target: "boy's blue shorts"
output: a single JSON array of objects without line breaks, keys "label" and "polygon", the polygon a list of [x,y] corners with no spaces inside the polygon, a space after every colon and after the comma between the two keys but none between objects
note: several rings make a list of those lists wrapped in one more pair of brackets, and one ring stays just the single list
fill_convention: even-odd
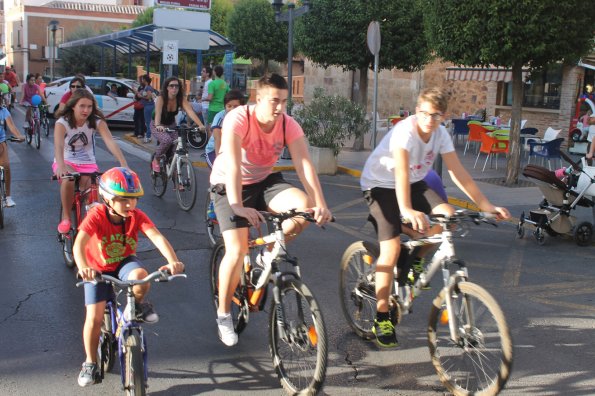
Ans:
[{"label": "boy's blue shorts", "polygon": [[[84,285],[85,301],[85,305],[91,305],[103,301],[107,301],[116,297],[115,296],[112,284],[101,282],[96,284],[86,283]],[[143,268],[137,256],[132,255],[123,260],[115,271],[111,272],[105,272],[104,274],[112,276],[122,280],[127,280],[132,271],[137,268]]]}]

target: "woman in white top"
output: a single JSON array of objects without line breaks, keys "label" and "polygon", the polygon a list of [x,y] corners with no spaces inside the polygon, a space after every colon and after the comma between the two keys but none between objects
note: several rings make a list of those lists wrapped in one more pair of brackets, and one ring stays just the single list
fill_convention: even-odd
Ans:
[{"label": "woman in white top", "polygon": [[[52,167],[54,174],[59,178],[73,172],[90,173],[99,171],[95,156],[95,133],[99,132],[108,149],[119,162],[122,167],[129,167],[119,147],[113,139],[102,113],[98,109],[93,95],[84,89],[75,89],[63,110],[57,111],[57,117],[61,117],[56,122],[54,130],[54,136],[55,158]],[[62,214],[58,229],[59,233],[67,233],[71,227],[69,210],[64,208],[71,208],[74,200],[74,185],[73,181],[62,180],[60,189],[62,208]],[[89,177],[81,177],[80,186],[82,190],[86,189],[90,182]]]}]

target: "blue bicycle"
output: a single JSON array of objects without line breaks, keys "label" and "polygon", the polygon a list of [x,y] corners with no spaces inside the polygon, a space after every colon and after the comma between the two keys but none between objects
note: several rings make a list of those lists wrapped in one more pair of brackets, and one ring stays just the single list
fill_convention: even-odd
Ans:
[{"label": "blue bicycle", "polygon": [[[169,271],[155,271],[143,279],[123,281],[108,275],[101,274],[98,280],[77,282],[77,287],[87,283],[95,283],[100,282],[111,283],[118,290],[114,299],[108,301],[106,305],[99,343],[97,360],[99,369],[97,382],[101,382],[105,373],[111,371],[114,365],[117,351],[119,356],[122,384],[126,395],[144,396],[146,391],[148,377],[146,340],[141,325],[141,321],[137,318],[133,286],[153,282],[167,282],[178,277],[187,278],[185,274],[170,275]],[[126,305],[123,310],[119,309],[117,298],[126,289]]]}]

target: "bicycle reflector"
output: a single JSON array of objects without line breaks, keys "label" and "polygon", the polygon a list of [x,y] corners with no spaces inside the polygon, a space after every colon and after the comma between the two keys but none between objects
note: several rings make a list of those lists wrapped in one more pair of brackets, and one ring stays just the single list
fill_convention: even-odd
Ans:
[{"label": "bicycle reflector", "polygon": [[448,311],[445,309],[443,309],[440,316],[440,324],[445,325],[447,325],[449,321]]},{"label": "bicycle reflector", "polygon": [[317,344],[318,339],[317,338],[317,333],[314,325],[310,325],[308,331],[308,336],[310,341],[313,346],[316,346]]},{"label": "bicycle reflector", "polygon": [[372,265],[374,261],[373,255],[365,254],[364,253],[363,258],[364,263],[368,265]]}]

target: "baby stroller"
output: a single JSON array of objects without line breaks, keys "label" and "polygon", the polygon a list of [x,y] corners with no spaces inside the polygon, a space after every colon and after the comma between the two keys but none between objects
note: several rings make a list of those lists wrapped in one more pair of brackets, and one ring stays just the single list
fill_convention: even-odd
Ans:
[{"label": "baby stroller", "polygon": [[[540,245],[544,245],[545,233],[551,236],[556,236],[560,234],[566,234],[571,235],[579,246],[587,246],[591,244],[595,219],[595,166],[589,166],[584,158],[582,158],[582,166],[572,161],[565,153],[560,152],[564,159],[570,163],[571,167],[566,170],[567,175],[564,180],[560,180],[553,171],[539,166],[527,165],[522,174],[535,183],[541,191],[544,197],[538,209],[530,211],[528,215],[523,212],[520,217],[517,227],[517,237],[523,238],[525,231],[525,224],[531,224],[534,228],[533,234]],[[591,207],[593,212],[593,222],[584,221],[576,225],[576,218],[569,213],[578,206]]]}]

